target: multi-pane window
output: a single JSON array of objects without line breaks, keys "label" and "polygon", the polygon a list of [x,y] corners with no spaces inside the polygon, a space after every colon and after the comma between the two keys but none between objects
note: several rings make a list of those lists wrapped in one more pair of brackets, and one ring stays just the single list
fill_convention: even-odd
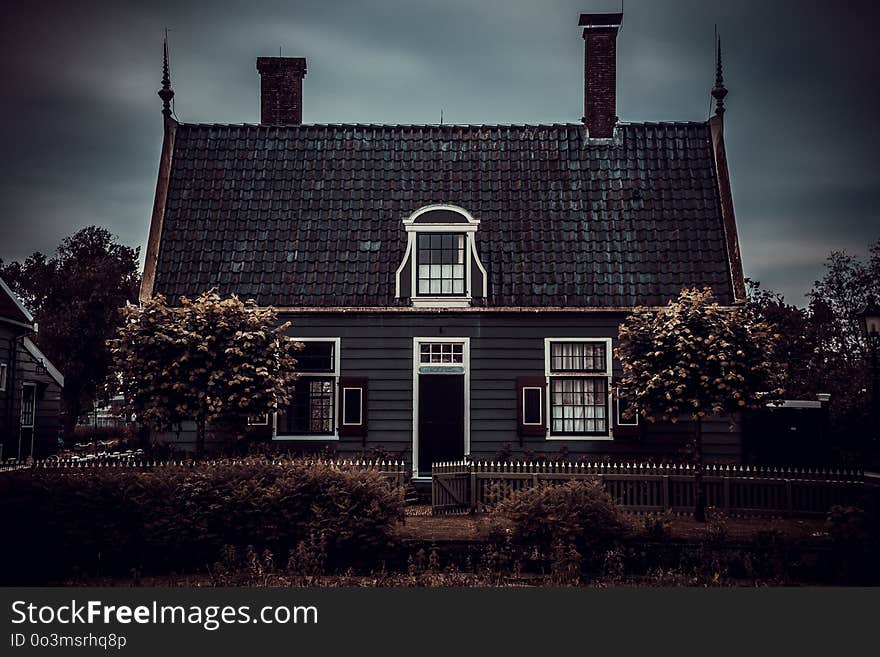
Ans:
[{"label": "multi-pane window", "polygon": [[463,363],[463,343],[437,342],[439,343],[420,343],[420,364],[459,364]]},{"label": "multi-pane window", "polygon": [[609,431],[609,345],[606,340],[596,341],[553,341],[549,343],[548,358],[550,417],[550,434],[561,436],[591,436],[607,435]]},{"label": "multi-pane window", "polygon": [[551,372],[600,372],[604,374],[607,368],[606,342],[551,342],[550,367]]},{"label": "multi-pane window", "polygon": [[278,414],[277,423],[277,431],[279,435],[329,435],[334,433],[334,400],[335,385],[334,378],[303,377],[296,381],[294,391],[292,403],[282,412]]},{"label": "multi-pane window", "polygon": [[450,233],[422,233],[417,236],[417,294],[424,296],[452,296],[465,294],[465,235]]},{"label": "multi-pane window", "polygon": [[607,434],[607,380],[603,378],[569,378],[551,378],[551,401],[552,421],[551,434],[586,435]]},{"label": "multi-pane window", "polygon": [[282,437],[333,436],[336,431],[335,405],[336,387],[338,372],[336,351],[338,347],[338,340],[297,340],[303,343],[303,348],[296,353],[298,378],[295,382],[291,402],[287,407],[278,412],[276,420],[276,435]]}]

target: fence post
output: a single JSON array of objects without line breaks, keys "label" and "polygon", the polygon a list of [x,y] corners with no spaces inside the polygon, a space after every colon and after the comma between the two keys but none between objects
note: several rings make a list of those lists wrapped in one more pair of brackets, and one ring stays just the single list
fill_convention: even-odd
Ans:
[{"label": "fence post", "polygon": [[469,477],[469,484],[470,488],[469,492],[470,496],[470,513],[475,513],[477,508],[477,475],[472,465],[468,465]]},{"label": "fence post", "polygon": [[665,510],[670,510],[670,481],[668,475],[664,475],[661,480],[662,484],[661,488],[662,498],[662,503]]},{"label": "fence post", "polygon": [[723,498],[722,502],[724,511],[729,513],[730,507],[730,480],[728,476],[723,476],[722,481],[723,494]]},{"label": "fence post", "polygon": [[793,515],[793,499],[792,482],[789,478],[785,482],[785,495],[786,513],[789,517]]}]

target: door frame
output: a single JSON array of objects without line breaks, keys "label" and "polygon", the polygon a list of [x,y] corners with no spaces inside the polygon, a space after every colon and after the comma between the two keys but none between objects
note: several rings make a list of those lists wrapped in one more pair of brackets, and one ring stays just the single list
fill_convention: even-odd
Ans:
[{"label": "door frame", "polygon": [[[419,459],[419,376],[422,366],[420,362],[420,345],[424,343],[450,343],[463,345],[462,352],[462,364],[432,364],[423,366],[433,368],[425,374],[444,374],[444,370],[448,370],[445,374],[464,374],[464,429],[464,456],[470,456],[470,337],[461,337],[434,336],[430,337],[414,337],[412,354],[413,374],[412,382],[413,386],[412,425],[413,440],[412,459],[413,479],[428,481],[431,477],[419,477],[418,465]],[[457,371],[463,368],[463,372]]]}]

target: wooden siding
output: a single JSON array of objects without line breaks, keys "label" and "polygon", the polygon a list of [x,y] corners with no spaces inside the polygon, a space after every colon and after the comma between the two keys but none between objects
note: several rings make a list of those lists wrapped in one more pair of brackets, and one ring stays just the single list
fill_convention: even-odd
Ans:
[{"label": "wooden siding", "polygon": [[[21,344],[21,332],[11,330],[4,326],[0,326],[0,361],[8,364],[6,391],[0,393],[0,442],[3,446],[2,458],[17,457],[20,431],[22,384],[35,383],[34,457],[41,458],[54,453],[57,449],[57,441],[61,427],[61,388],[55,381],[36,361]],[[16,351],[12,354],[12,344],[18,345]]]},{"label": "wooden siding", "polygon": [[[367,450],[382,451],[411,462],[413,437],[413,337],[470,338],[470,442],[472,458],[488,460],[499,459],[508,444],[515,458],[558,458],[563,451],[575,458],[582,455],[617,460],[682,459],[691,423],[645,425],[643,436],[600,440],[549,440],[541,436],[517,436],[516,377],[544,375],[544,339],[548,337],[613,338],[614,347],[622,314],[512,313],[446,313],[439,315],[420,313],[319,313],[286,315],[280,319],[293,322],[289,333],[298,337],[341,337],[341,376],[366,377],[369,381]],[[704,442],[707,461],[740,463],[742,458],[739,426],[720,418],[711,418],[704,423]],[[351,437],[338,440],[288,444],[292,448],[329,445],[344,457],[364,452],[361,437]],[[191,448],[193,437],[187,426],[179,437],[165,434],[162,438]],[[615,362],[614,373],[619,374],[619,365]]]}]

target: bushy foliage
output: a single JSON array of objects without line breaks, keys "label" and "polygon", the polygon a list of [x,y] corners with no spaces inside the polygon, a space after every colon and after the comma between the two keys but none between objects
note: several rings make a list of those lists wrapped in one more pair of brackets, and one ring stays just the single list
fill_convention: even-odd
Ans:
[{"label": "bushy foliage", "polygon": [[291,385],[295,377],[296,351],[302,347],[285,336],[289,323],[277,325],[275,309],[258,307],[253,300],[243,301],[234,296],[223,299],[214,291],[202,294],[194,302],[182,296],[179,306],[170,306],[160,294],[137,307],[126,308],[124,322],[111,344],[115,364],[120,376],[127,410],[137,415],[140,421],[166,430],[186,420],[196,420],[196,452],[203,452],[206,422],[214,421],[242,423],[246,416],[276,411],[289,402]]},{"label": "bushy foliage", "polygon": [[302,544],[321,544],[327,568],[371,563],[392,539],[392,530],[403,514],[402,494],[376,472],[294,461],[286,463],[223,464],[208,466],[165,467],[146,471],[104,468],[73,474],[40,470],[4,474],[0,502],[6,534],[17,538],[6,545],[13,553],[0,567],[9,568],[2,579],[11,579],[15,574],[56,578],[80,571],[93,574],[124,573],[136,570],[201,569],[220,558],[224,547],[267,549],[282,555]]},{"label": "bushy foliage", "polygon": [[841,545],[850,545],[863,546],[868,538],[868,534],[864,510],[857,507],[835,505],[830,509],[826,519],[826,529],[834,542]]},{"label": "bushy foliage", "polygon": [[724,308],[717,303],[710,288],[682,290],[679,296],[659,311],[636,309],[620,326],[618,353],[623,370],[621,385],[636,403],[642,416],[649,421],[676,421],[684,414],[698,421],[710,414],[732,413],[760,406],[768,399],[781,394],[775,357],[777,336],[770,325],[743,308]]},{"label": "bushy foliage", "polygon": [[571,562],[575,554],[590,568],[600,564],[605,552],[631,533],[632,529],[621,511],[599,482],[575,480],[561,485],[539,486],[520,491],[498,505],[493,512],[499,524],[496,530],[509,535],[514,544],[539,553],[556,561]]},{"label": "bushy foliage", "polygon": [[664,543],[671,540],[673,536],[672,522],[673,516],[669,512],[658,514],[648,514],[643,519],[643,534],[646,539],[653,542]]}]

